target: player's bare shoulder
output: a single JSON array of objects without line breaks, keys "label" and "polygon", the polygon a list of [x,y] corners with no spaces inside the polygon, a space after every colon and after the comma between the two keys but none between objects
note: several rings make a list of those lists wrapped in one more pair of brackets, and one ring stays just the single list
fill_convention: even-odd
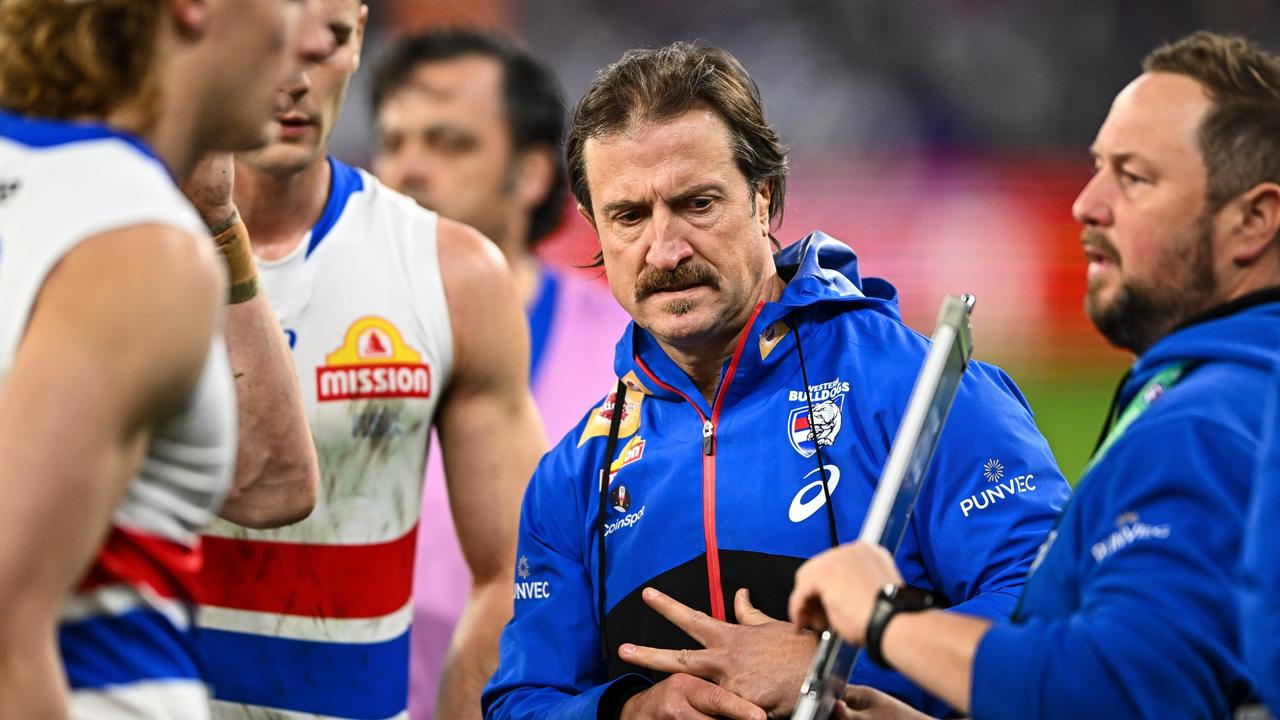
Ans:
[{"label": "player's bare shoulder", "polygon": [[148,315],[163,314],[176,303],[174,310],[219,309],[226,284],[225,271],[208,238],[197,237],[187,230],[163,223],[145,223],[99,233],[86,239],[63,258],[50,275],[50,282],[62,275],[73,275],[78,284],[102,284],[111,286],[115,291],[103,295],[103,301],[137,305],[133,309]]},{"label": "player's bare shoulder", "polygon": [[514,276],[499,248],[471,227],[440,217],[437,232],[439,263],[455,344],[455,366],[459,380],[474,372],[483,375],[489,372],[506,374],[507,368],[489,367],[498,358],[524,358],[522,366],[519,360],[510,360],[527,373],[528,331],[515,286]]},{"label": "player's bare shoulder", "polygon": [[519,302],[515,289],[513,273],[501,251],[483,235],[469,226],[441,217],[438,222],[437,239],[440,270],[455,333],[466,327],[465,323],[481,320],[507,308],[519,310]]},{"label": "player's bare shoulder", "polygon": [[[467,285],[478,283],[502,285],[510,291],[512,280],[511,270],[500,250],[480,232],[469,226],[440,216],[437,229],[438,247],[441,271],[447,291],[451,297],[450,286]],[[476,292],[482,298],[485,292]]]}]

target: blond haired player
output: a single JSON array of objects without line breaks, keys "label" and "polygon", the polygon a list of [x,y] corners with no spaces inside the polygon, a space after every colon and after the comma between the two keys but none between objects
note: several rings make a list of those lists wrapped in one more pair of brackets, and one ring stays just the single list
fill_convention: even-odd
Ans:
[{"label": "blond haired player", "polygon": [[[0,698],[0,718],[199,718],[207,715],[207,692],[193,652],[190,610],[199,559],[198,530],[220,506],[225,516],[256,525],[279,524],[307,514],[314,497],[315,467],[295,386],[287,382],[287,354],[271,333],[265,299],[253,299],[252,263],[230,262],[234,307],[224,312],[228,286],[204,224],[172,179],[186,174],[206,150],[252,148],[267,141],[274,89],[306,60],[322,57],[332,49],[305,0],[5,0],[0,17],[0,209]],[[237,388],[242,412],[255,417],[238,463],[235,456]],[[232,225],[220,239],[230,260],[244,234]]]}]

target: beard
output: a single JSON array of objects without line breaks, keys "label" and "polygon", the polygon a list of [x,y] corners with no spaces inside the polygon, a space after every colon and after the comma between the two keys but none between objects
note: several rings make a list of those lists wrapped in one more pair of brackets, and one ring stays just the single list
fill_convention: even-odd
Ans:
[{"label": "beard", "polygon": [[[1141,284],[1121,273],[1121,284],[1109,303],[1104,304],[1100,298],[1102,288],[1091,284],[1085,296],[1085,311],[1099,332],[1113,345],[1141,354],[1180,323],[1205,310],[1213,303],[1217,288],[1213,270],[1212,231],[1209,217],[1206,213],[1183,238],[1176,238],[1172,248],[1160,258],[1156,281]],[[1121,269],[1119,257],[1110,242],[1096,230],[1089,228],[1082,234],[1082,242],[1101,251],[1115,262],[1117,270]]]},{"label": "beard", "polygon": [[678,316],[686,314],[693,309],[693,302],[685,299],[671,301],[663,307],[664,311],[670,314]]}]

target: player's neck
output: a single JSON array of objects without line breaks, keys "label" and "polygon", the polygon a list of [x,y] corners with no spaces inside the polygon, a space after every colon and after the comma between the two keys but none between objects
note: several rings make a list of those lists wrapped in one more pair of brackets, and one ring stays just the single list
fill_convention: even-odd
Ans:
[{"label": "player's neck", "polygon": [[199,144],[196,138],[192,118],[181,112],[168,112],[151,121],[146,111],[135,104],[131,103],[119,107],[102,120],[105,124],[139,138],[152,150],[175,178],[182,179],[191,171],[199,157]]},{"label": "player's neck", "polygon": [[536,302],[541,285],[541,268],[535,257],[527,251],[512,255],[507,253],[507,260],[513,272],[516,289],[523,308],[529,308]]},{"label": "player's neck", "polygon": [[235,193],[236,204],[247,226],[255,256],[265,260],[274,260],[286,256],[296,248],[321,216],[328,198],[332,172],[324,154],[297,173],[272,173],[256,168],[241,160],[236,162]]},{"label": "player's neck", "polygon": [[536,257],[530,250],[527,239],[528,231],[528,222],[514,213],[505,228],[499,231],[491,231],[491,239],[501,250],[513,272],[515,286],[523,308],[529,308],[536,302],[541,285],[541,269]]}]

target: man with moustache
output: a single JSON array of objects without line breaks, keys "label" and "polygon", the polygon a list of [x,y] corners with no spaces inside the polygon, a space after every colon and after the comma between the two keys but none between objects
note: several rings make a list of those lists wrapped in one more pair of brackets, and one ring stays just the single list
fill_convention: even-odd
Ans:
[{"label": "man with moustache", "polygon": [[[1040,554],[1011,625],[950,612],[903,607],[893,592],[903,579],[892,558],[878,548],[857,543],[823,554],[800,569],[789,608],[800,624],[827,624],[864,647],[881,665],[898,670],[975,718],[1223,718],[1250,699],[1252,682],[1241,652],[1237,565],[1264,422],[1263,399],[1280,344],[1280,60],[1241,39],[1201,32],[1155,50],[1144,62],[1144,72],[1117,96],[1094,142],[1095,173],[1073,205],[1089,264],[1086,311],[1107,340],[1138,355],[1115,398],[1102,438],[1068,508]],[[884,697],[858,688],[848,717],[898,717]]]},{"label": "man with moustache", "polygon": [[[488,718],[764,717],[789,715],[817,641],[813,635],[781,619],[796,569],[805,559],[857,534],[929,343],[901,322],[893,288],[883,280],[861,277],[852,249],[818,232],[775,255],[771,234],[785,195],[786,157],[776,132],[765,122],[759,92],[741,64],[724,50],[679,43],[658,50],[632,51],[601,72],[575,110],[566,147],[569,171],[580,212],[596,229],[611,291],[633,320],[616,347],[614,388],[541,463],[525,497],[520,527],[514,618],[503,633],[499,669],[483,695]],[[900,556],[915,582],[937,591],[951,604],[987,618],[1008,617],[1037,548],[1066,497],[1066,487],[1019,391],[1001,370],[976,361],[965,377]],[[945,709],[901,678],[863,662],[856,677],[939,713]]]}]

